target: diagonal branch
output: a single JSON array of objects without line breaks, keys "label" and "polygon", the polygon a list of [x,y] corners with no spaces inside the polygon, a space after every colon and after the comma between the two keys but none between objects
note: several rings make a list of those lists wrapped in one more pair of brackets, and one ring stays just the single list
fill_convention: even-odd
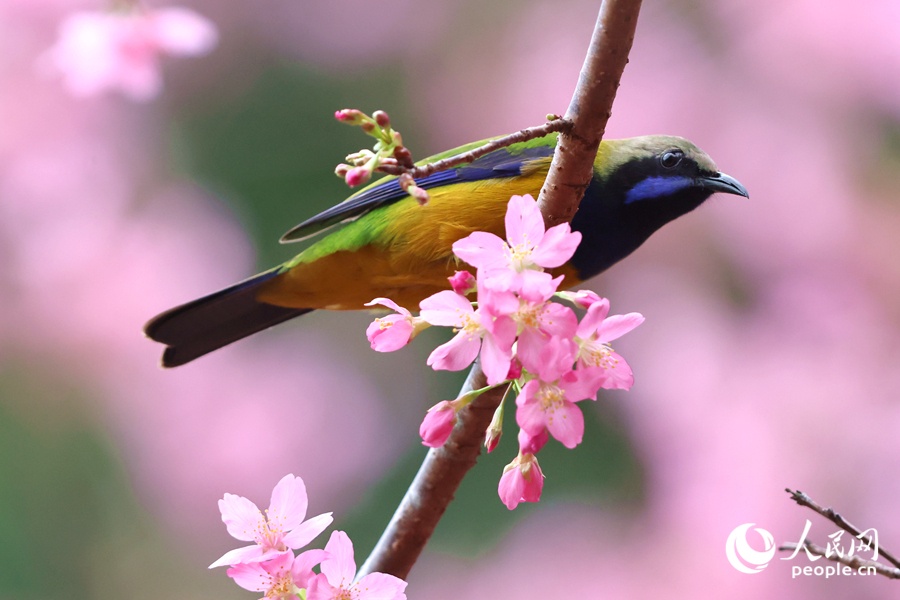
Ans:
[{"label": "diagonal branch", "polygon": [[873,560],[865,559],[856,555],[842,555],[827,548],[823,548],[805,539],[801,540],[802,544],[794,543],[783,544],[779,547],[779,551],[792,551],[796,552],[798,548],[804,548],[811,554],[824,557],[832,561],[840,563],[855,569],[859,572],[863,569],[869,569],[873,572],[892,579],[900,579],[900,561],[891,553],[879,545],[877,538],[864,533],[831,508],[824,508],[803,492],[786,488],[785,490],[797,504],[808,508],[830,521],[845,531],[865,542],[869,548],[875,548],[876,554],[875,559],[879,555],[892,564],[892,566]]},{"label": "diagonal branch", "polygon": [[[809,508],[857,538],[863,539],[872,547],[878,546],[877,539],[874,539],[872,535],[864,536],[862,531],[850,523],[841,515],[831,508],[824,508],[813,500],[810,496],[799,490],[793,490],[786,488],[785,490],[798,505]],[[900,569],[900,561],[891,553],[883,548],[879,547],[879,555],[899,569]]]},{"label": "diagonal branch", "polygon": [[[641,0],[604,0],[576,89],[565,117],[572,125],[562,131],[549,174],[540,195],[542,211],[548,226],[570,220],[575,213],[592,176],[593,163],[610,114],[612,105],[633,41]],[[504,392],[501,387],[483,394],[459,412],[457,425],[445,446],[430,451],[387,528],[359,572],[358,577],[373,572],[387,573],[406,579],[411,569],[453,497],[466,472],[475,464],[487,428]],[[476,363],[459,395],[484,386],[485,377]]]}]

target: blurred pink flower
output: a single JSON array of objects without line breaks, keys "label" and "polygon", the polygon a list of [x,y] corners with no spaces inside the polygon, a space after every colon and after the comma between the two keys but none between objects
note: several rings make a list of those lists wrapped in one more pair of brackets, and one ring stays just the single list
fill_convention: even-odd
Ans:
[{"label": "blurred pink flower", "polygon": [[241,541],[255,541],[254,545],[232,550],[213,563],[210,568],[241,563],[260,562],[271,558],[284,551],[303,547],[322,532],[333,520],[331,513],[325,513],[304,521],[308,504],[305,485],[300,477],[288,474],[278,482],[272,492],[269,508],[263,514],[250,499],[226,493],[219,503],[222,518],[230,535]]},{"label": "blurred pink flower", "polygon": [[151,10],[122,12],[79,11],[69,15],[61,22],[57,43],[49,50],[48,57],[53,66],[61,72],[70,91],[79,96],[95,95],[107,90],[118,90],[134,100],[148,100],[158,95],[161,89],[160,58],[163,53],[178,56],[195,56],[207,53],[216,45],[218,33],[214,25],[204,17],[188,9],[177,7]]},{"label": "blurred pink flower", "polygon": [[321,572],[309,582],[307,600],[342,600],[351,598],[355,600],[406,600],[405,590],[407,583],[397,577],[382,573],[370,573],[362,577],[358,582],[354,582],[356,571],[352,542],[344,531],[334,531],[331,536],[324,550],[330,555],[321,562]]}]

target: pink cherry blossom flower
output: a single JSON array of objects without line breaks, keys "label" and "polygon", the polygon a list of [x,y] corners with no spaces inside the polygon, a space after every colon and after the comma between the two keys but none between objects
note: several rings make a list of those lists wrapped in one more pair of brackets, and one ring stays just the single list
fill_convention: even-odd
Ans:
[{"label": "pink cherry blossom flower", "polygon": [[295,557],[292,551],[280,552],[268,561],[251,563],[241,563],[231,567],[226,572],[240,587],[252,591],[264,592],[263,600],[295,600],[300,591],[307,588],[311,579],[315,576],[312,568],[330,555],[325,550],[308,550]]},{"label": "pink cherry blossom flower", "polygon": [[437,370],[460,370],[470,365],[481,352],[481,364],[489,385],[494,385],[504,381],[510,368],[516,326],[509,317],[495,317],[482,308],[474,309],[468,299],[450,290],[444,290],[424,299],[420,304],[420,318],[433,325],[454,327],[457,333],[450,341],[436,348],[427,359],[427,364]]},{"label": "pink cherry blossom flower", "polygon": [[505,467],[498,486],[498,493],[501,500],[509,510],[515,509],[520,502],[538,502],[542,492],[544,477],[535,455],[530,453],[520,453],[514,461]]},{"label": "pink cherry blossom flower", "polygon": [[108,90],[118,90],[135,100],[148,100],[158,95],[161,89],[160,58],[163,54],[193,56],[205,54],[215,46],[218,34],[214,25],[204,17],[188,9],[177,7],[119,12],[79,11],[70,15],[61,23],[59,37],[55,45],[48,51],[47,58],[53,67],[62,73],[66,85],[75,95],[84,96],[93,95]]},{"label": "pink cherry blossom flower", "polygon": [[369,326],[365,332],[372,349],[381,352],[390,352],[398,350],[403,347],[420,331],[428,325],[422,319],[412,316],[409,310],[401,307],[391,300],[386,298],[376,298],[364,306],[382,305],[396,311],[396,313],[383,317],[376,318]]},{"label": "pink cherry blossom flower", "polygon": [[454,255],[479,269],[487,280],[488,287],[532,295],[535,288],[545,288],[551,277],[547,274],[541,273],[542,269],[559,267],[571,258],[581,240],[580,232],[572,232],[569,224],[561,224],[546,230],[542,215],[536,201],[530,195],[510,197],[505,220],[506,241],[493,234],[485,232],[475,232],[453,244]]},{"label": "pink cherry blossom flower", "polygon": [[458,410],[458,403],[455,401],[445,401],[440,402],[429,409],[420,427],[419,432],[425,446],[432,447],[439,447],[443,445],[449,437],[456,422],[456,414]]},{"label": "pink cherry blossom flower", "polygon": [[251,501],[246,498],[227,493],[219,503],[222,519],[230,535],[241,541],[254,541],[254,545],[236,549],[228,552],[212,564],[210,568],[221,566],[265,561],[289,549],[298,549],[306,545],[322,532],[333,520],[331,513],[325,513],[304,521],[308,504],[305,486],[301,478],[288,474],[280,480],[273,490],[269,507],[264,513]]},{"label": "pink cherry blossom flower", "polygon": [[538,436],[546,428],[550,434],[568,448],[574,448],[582,441],[584,429],[584,421],[582,413],[575,403],[585,399],[593,399],[600,387],[603,376],[592,369],[570,371],[556,381],[548,382],[533,378],[525,384],[516,400],[517,405],[516,420],[520,427],[532,436]]},{"label": "pink cherry blossom flower", "polygon": [[603,376],[601,387],[605,389],[630,389],[634,382],[632,369],[624,359],[610,347],[609,343],[634,329],[644,321],[644,317],[638,313],[631,313],[620,315],[607,316],[610,308],[609,301],[604,298],[591,305],[578,327],[575,340],[578,346],[578,350],[576,359],[580,368],[597,369]]},{"label": "pink cherry blossom flower", "polygon": [[310,581],[306,600],[406,600],[405,590],[407,583],[398,577],[382,573],[371,573],[362,577],[358,582],[354,582],[356,571],[352,542],[344,531],[333,531],[325,550],[330,556],[321,562],[321,572]]},{"label": "pink cherry blossom flower", "polygon": [[[525,369],[547,381],[558,379],[562,374],[571,369],[575,358],[574,347],[559,341],[572,339],[577,331],[578,320],[573,310],[567,306],[553,302],[544,302],[534,303],[522,300],[516,312],[511,315],[517,326],[518,336],[516,355]],[[557,340],[551,347],[547,347],[553,339]]]}]

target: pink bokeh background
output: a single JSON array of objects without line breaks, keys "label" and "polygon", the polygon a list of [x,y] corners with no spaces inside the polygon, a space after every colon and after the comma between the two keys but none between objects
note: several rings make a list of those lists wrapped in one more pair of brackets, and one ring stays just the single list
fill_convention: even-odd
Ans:
[{"label": "pink bokeh background", "polygon": [[[409,598],[619,597],[624,598],[893,597],[896,584],[877,577],[791,579],[789,566],[776,560],[763,573],[745,576],[727,564],[723,549],[728,532],[744,522],[758,523],[781,541],[796,541],[808,517],[820,545],[835,527],[792,505],[783,488],[801,488],[864,527],[877,527],[883,545],[900,552],[900,188],[900,157],[889,141],[900,123],[900,9],[894,0],[867,0],[845,5],[798,0],[646,3],[607,135],[613,137],[665,132],[691,138],[751,191],[751,200],[721,196],[659,233],[634,255],[592,283],[595,290],[612,298],[614,312],[641,311],[648,321],[619,345],[637,375],[633,391],[609,396],[646,468],[647,501],[639,509],[553,504],[532,512],[488,554],[469,559],[430,548],[410,576]],[[214,503],[227,490],[264,503],[273,484],[286,472],[302,475],[311,494],[311,513],[346,510],[391,467],[416,433],[430,385],[425,363],[396,372],[404,381],[386,386],[383,371],[399,365],[365,352],[365,316],[322,316],[251,339],[172,372],[157,368],[159,347],[140,336],[141,324],[159,311],[252,274],[255,250],[240,220],[215,197],[173,166],[165,131],[179,103],[204,103],[211,87],[238,96],[266,66],[242,53],[245,45],[347,79],[385,62],[400,74],[426,153],[538,123],[549,112],[565,111],[597,13],[598,2],[378,2],[184,2],[218,24],[222,46],[209,57],[167,62],[163,97],[141,105],[116,96],[73,98],[40,64],[60,21],[72,10],[102,5],[76,0],[13,0],[0,5],[0,365],[90,391],[66,412],[51,394],[1,399],[13,412],[54,420],[70,413],[108,435],[137,498],[170,554],[187,563],[192,597],[250,597],[239,589],[203,587],[224,575],[203,568],[229,546]]]}]

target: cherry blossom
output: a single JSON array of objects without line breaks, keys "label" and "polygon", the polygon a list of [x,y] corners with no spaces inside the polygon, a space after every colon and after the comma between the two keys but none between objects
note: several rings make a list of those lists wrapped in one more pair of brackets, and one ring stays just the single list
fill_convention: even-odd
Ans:
[{"label": "cherry blossom", "polygon": [[536,201],[529,195],[511,197],[505,219],[506,241],[488,232],[475,232],[453,244],[453,254],[480,270],[480,277],[486,278],[488,287],[499,290],[522,293],[526,296],[541,295],[552,279],[550,275],[542,272],[542,268],[554,268],[562,265],[571,258],[581,240],[581,233],[572,231],[568,222],[545,230],[543,218]]},{"label": "cherry blossom", "polygon": [[256,542],[252,545],[229,551],[212,564],[210,568],[221,566],[264,561],[290,549],[298,549],[306,545],[322,532],[333,520],[331,513],[325,513],[304,521],[308,504],[305,486],[301,478],[288,474],[278,482],[272,492],[269,508],[264,513],[251,501],[243,497],[227,493],[219,502],[220,512],[229,534],[239,540]]},{"label": "cherry blossom", "polygon": [[344,531],[333,531],[325,550],[329,556],[321,562],[321,573],[311,579],[308,587],[307,600],[400,600],[406,600],[405,590],[407,583],[397,577],[382,573],[370,573],[355,582],[356,568],[352,543]]},{"label": "cherry blossom", "polygon": [[542,493],[544,476],[535,455],[530,453],[520,453],[513,462],[505,467],[498,486],[498,493],[502,501],[510,511],[515,509],[520,502],[538,502]]}]

